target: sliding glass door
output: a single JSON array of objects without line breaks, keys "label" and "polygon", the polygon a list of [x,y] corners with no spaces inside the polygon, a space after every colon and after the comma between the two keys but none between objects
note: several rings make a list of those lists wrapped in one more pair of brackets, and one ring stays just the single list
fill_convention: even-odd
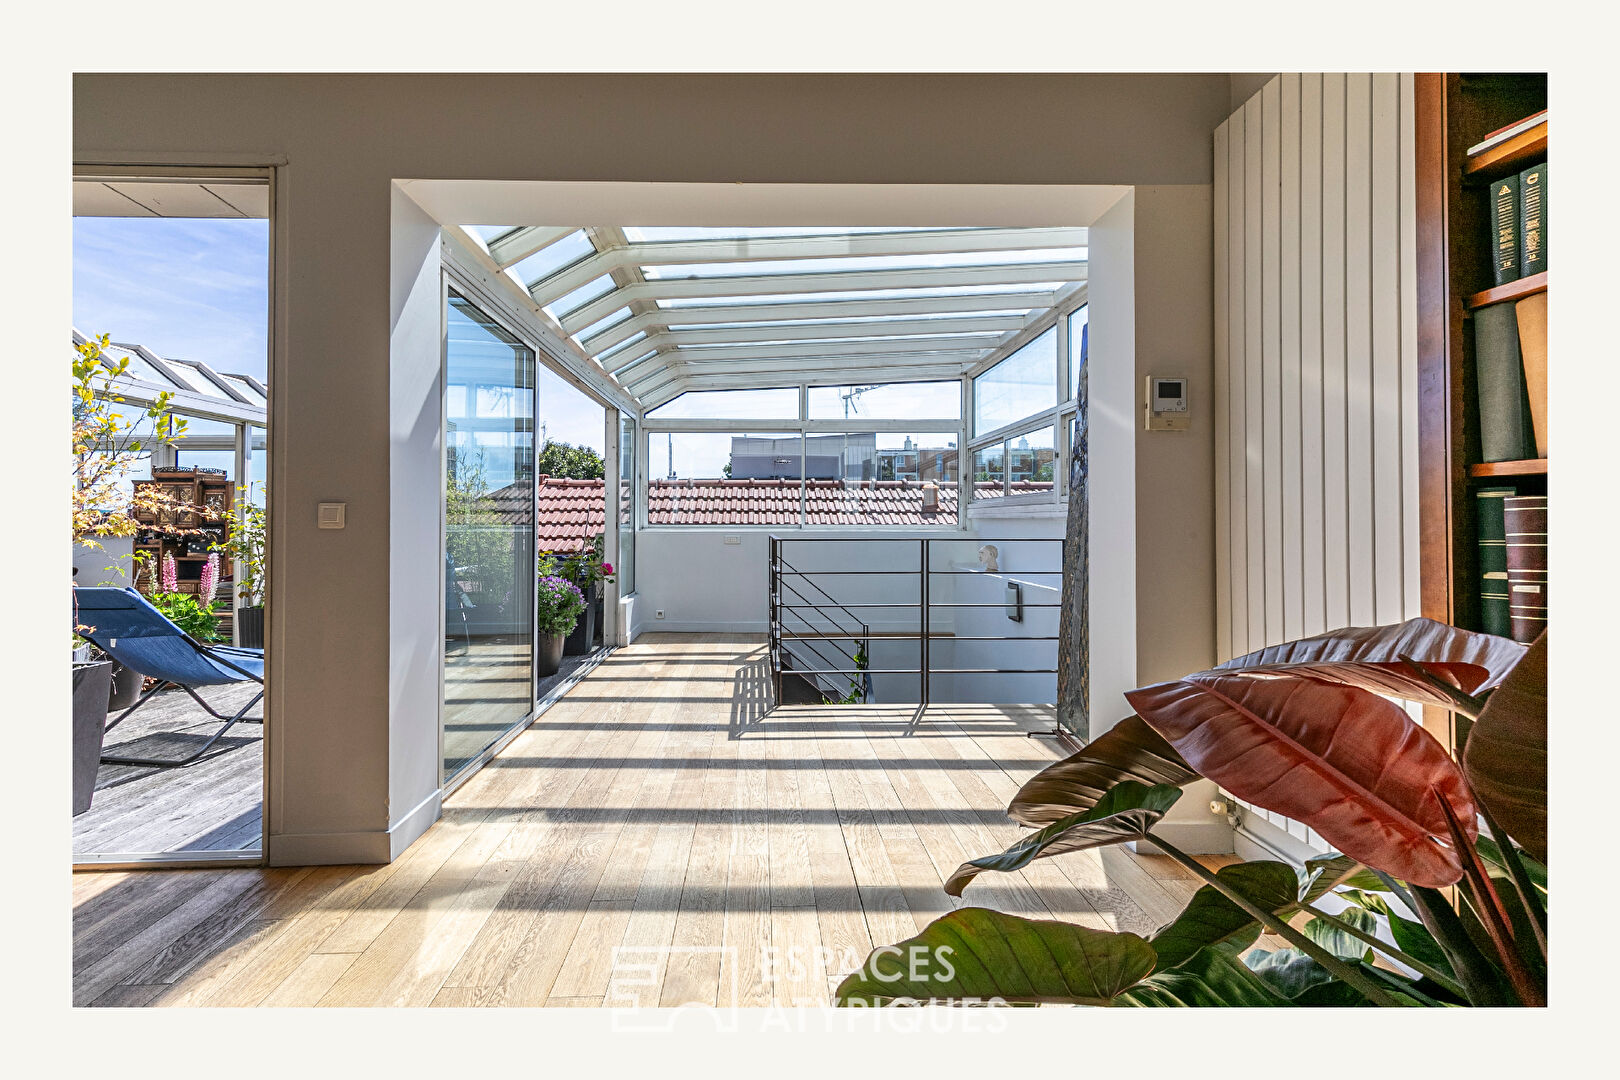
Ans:
[{"label": "sliding glass door", "polygon": [[443,732],[444,778],[451,779],[532,714],[534,698],[533,649],[533,605],[535,594],[535,353],[461,295],[451,291],[448,304],[444,411],[446,456],[444,566],[445,614]]}]

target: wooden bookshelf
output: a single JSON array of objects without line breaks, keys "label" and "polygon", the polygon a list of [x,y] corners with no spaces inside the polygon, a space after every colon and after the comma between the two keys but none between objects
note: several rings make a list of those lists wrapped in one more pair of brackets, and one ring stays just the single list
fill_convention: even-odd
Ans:
[{"label": "wooden bookshelf", "polygon": [[1467,297],[1463,304],[1469,311],[1498,303],[1518,300],[1534,294],[1547,291],[1547,273],[1543,272],[1484,290]]},{"label": "wooden bookshelf", "polygon": [[[1467,152],[1490,134],[1546,109],[1546,75],[1418,74],[1414,82],[1414,111],[1419,361],[1419,502],[1421,604],[1425,616],[1473,630],[1482,629],[1476,491],[1487,486],[1514,486],[1522,495],[1546,493],[1547,460],[1484,462],[1481,447],[1473,349],[1473,317],[1480,308],[1521,300],[1549,289],[1545,273],[1497,286],[1494,282],[1489,183],[1548,159],[1546,120],[1476,155]],[[1450,712],[1426,708],[1425,726],[1454,746],[1454,720]]]},{"label": "wooden bookshelf", "polygon": [[1483,478],[1517,476],[1545,476],[1547,472],[1547,458],[1512,461],[1477,463],[1469,466],[1469,476],[1476,478]]},{"label": "wooden bookshelf", "polygon": [[1471,180],[1487,181],[1518,172],[1548,157],[1548,136],[1547,123],[1544,119],[1538,124],[1502,143],[1467,157],[1462,169],[1463,176]]}]

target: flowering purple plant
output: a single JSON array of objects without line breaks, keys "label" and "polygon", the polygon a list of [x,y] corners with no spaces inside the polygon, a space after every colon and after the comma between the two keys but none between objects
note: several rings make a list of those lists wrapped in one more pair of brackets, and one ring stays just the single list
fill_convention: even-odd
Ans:
[{"label": "flowering purple plant", "polygon": [[572,582],[559,576],[547,575],[538,578],[536,607],[538,628],[541,633],[552,635],[565,635],[572,632],[579,617],[586,609],[586,601],[582,591]]},{"label": "flowering purple plant", "polygon": [[162,559],[160,566],[160,587],[163,592],[173,593],[178,591],[178,583],[176,562],[172,554],[165,554]]},{"label": "flowering purple plant", "polygon": [[214,600],[220,576],[220,561],[218,553],[211,553],[208,557],[201,572],[199,592],[199,600],[205,606],[211,606]]}]

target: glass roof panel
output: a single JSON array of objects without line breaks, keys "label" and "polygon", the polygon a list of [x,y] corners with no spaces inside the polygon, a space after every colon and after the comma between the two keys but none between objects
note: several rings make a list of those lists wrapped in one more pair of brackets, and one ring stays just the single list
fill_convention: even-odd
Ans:
[{"label": "glass roof panel", "polygon": [[147,361],[134,351],[112,343],[104,351],[105,359],[115,363],[127,357],[129,363],[125,373],[126,377],[163,386],[185,387],[172,375]]},{"label": "glass roof panel", "polygon": [[774,274],[986,266],[1048,262],[1072,262],[1083,265],[1087,257],[1087,248],[1054,248],[991,252],[965,252],[870,256],[856,256],[643,266],[642,273],[650,279],[733,276],[750,276]]},{"label": "glass roof panel", "polygon": [[645,331],[638,331],[637,333],[612,348],[597,355],[597,359],[607,359],[633,347],[647,336]]},{"label": "glass roof panel", "polygon": [[510,267],[506,271],[517,283],[527,289],[536,282],[550,276],[559,270],[595,253],[595,247],[581,229],[536,252]]},{"label": "glass roof panel", "polygon": [[613,290],[616,286],[610,275],[605,274],[583,285],[544,307],[545,311],[554,319],[559,320],[573,310],[598,298]]},{"label": "glass roof panel", "polygon": [[595,323],[583,329],[574,335],[576,341],[582,342],[586,339],[594,336],[628,319],[631,315],[630,307],[621,308]]},{"label": "glass roof panel", "polygon": [[759,227],[720,226],[716,227],[625,227],[622,232],[633,242],[682,241],[689,240],[838,235],[843,234],[924,231],[957,231],[928,226],[915,227],[880,226],[866,227],[833,226],[827,227],[766,226]]},{"label": "glass roof panel", "polygon": [[648,418],[671,419],[797,419],[799,415],[799,392],[797,387],[696,391],[688,391],[647,413]]},{"label": "glass roof panel", "polygon": [[251,403],[257,405],[266,405],[265,395],[260,394],[256,388],[241,377],[222,373],[221,376],[234,390]]},{"label": "glass roof panel", "polygon": [[961,381],[943,381],[860,384],[837,386],[811,386],[809,390],[809,419],[959,419],[961,412]]},{"label": "glass roof panel", "polygon": [[655,302],[661,307],[685,307],[726,306],[806,301],[827,301],[881,299],[938,298],[1006,293],[1051,291],[1063,286],[1063,281],[1037,283],[943,286],[801,293],[783,293],[752,296],[710,296],[691,298],[660,299]]},{"label": "glass roof panel", "polygon": [[169,368],[191,389],[204,395],[229,400],[229,395],[198,369],[184,362],[170,360]]},{"label": "glass roof panel", "polygon": [[464,230],[487,243],[499,237],[520,227],[507,225],[464,225]]}]

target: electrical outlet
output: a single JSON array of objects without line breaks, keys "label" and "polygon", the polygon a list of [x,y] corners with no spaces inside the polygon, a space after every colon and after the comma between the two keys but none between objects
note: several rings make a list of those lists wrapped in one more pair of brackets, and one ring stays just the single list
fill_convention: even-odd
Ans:
[{"label": "electrical outlet", "polygon": [[728,534],[724,536],[723,544],[729,546],[736,546],[741,544],[740,536],[735,534]]},{"label": "electrical outlet", "polygon": [[665,611],[662,609],[656,609],[654,614],[655,619],[660,620],[665,619]]}]

